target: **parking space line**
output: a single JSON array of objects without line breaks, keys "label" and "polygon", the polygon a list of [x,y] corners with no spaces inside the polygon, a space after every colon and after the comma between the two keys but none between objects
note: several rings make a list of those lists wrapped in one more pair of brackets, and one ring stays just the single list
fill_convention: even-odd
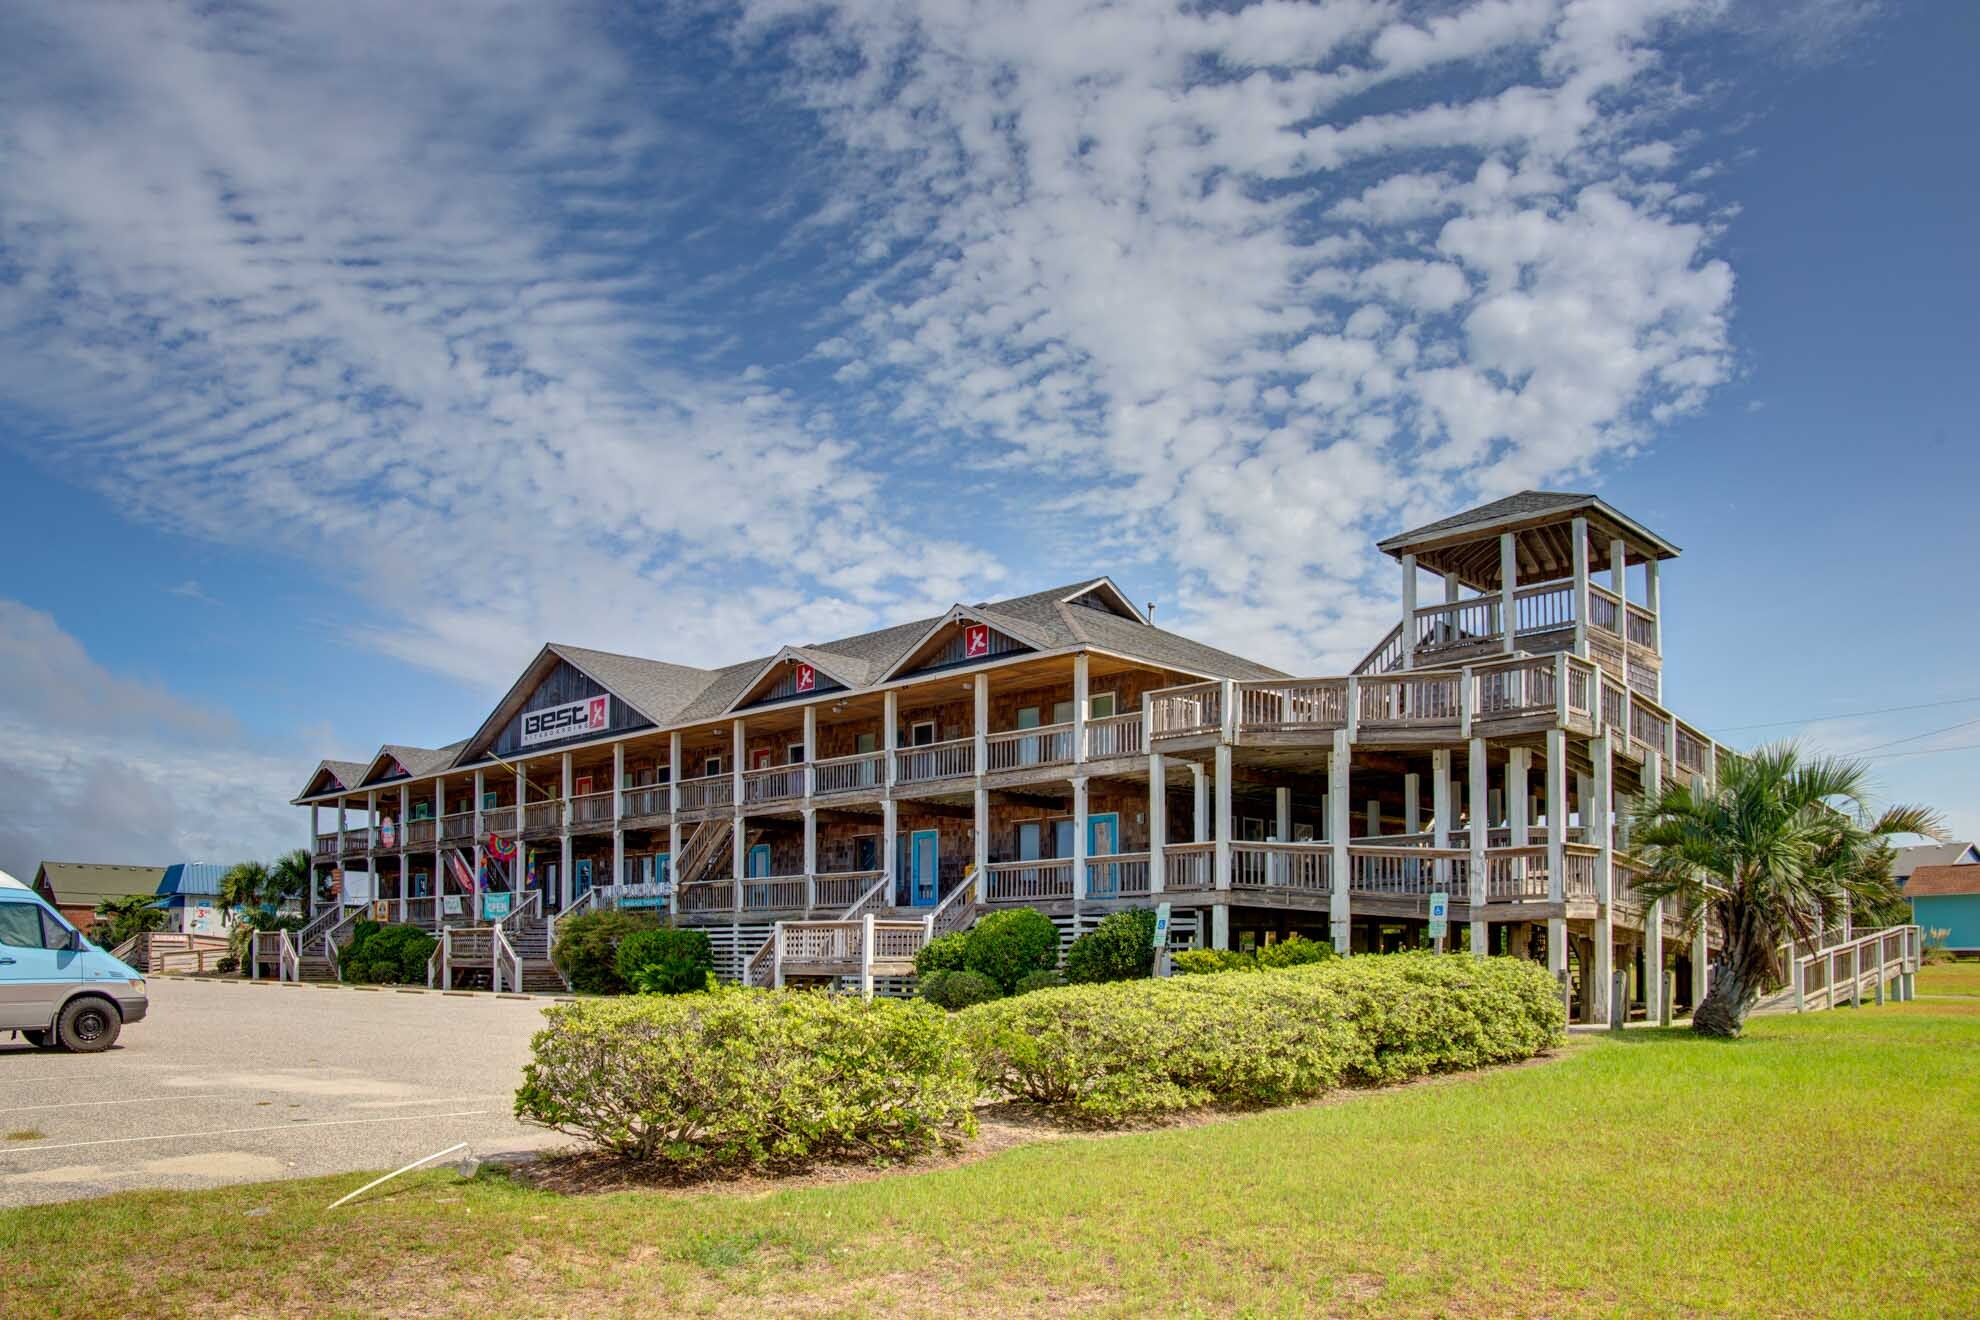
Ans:
[{"label": "parking space line", "polygon": [[10,1148],[0,1153],[0,1160],[13,1155],[119,1144],[207,1138],[272,1131],[298,1131],[325,1127],[415,1121],[430,1121],[437,1118],[484,1116],[505,1112],[500,1110],[446,1111],[438,1114],[408,1114],[359,1119],[312,1121],[120,1138],[101,1139]]},{"label": "parking space line", "polygon": [[181,1100],[233,1096],[233,1092],[212,1092],[208,1093],[183,1093],[159,1097],[99,1100],[26,1105],[0,1106],[0,1113],[24,1112],[34,1110],[42,1110],[97,1106],[165,1103]]}]

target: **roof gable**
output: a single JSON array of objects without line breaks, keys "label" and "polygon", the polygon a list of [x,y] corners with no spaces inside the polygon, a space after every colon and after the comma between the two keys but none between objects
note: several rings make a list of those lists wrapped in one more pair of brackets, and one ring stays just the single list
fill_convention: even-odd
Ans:
[{"label": "roof gable", "polygon": [[141,894],[156,894],[168,868],[135,865],[43,862],[37,870],[33,888],[60,904],[93,906],[103,900]]},{"label": "roof gable", "polygon": [[956,605],[945,615],[934,621],[918,640],[903,653],[899,660],[879,676],[879,682],[910,674],[977,664],[1011,655],[1052,648],[1051,641],[1041,641],[1035,631],[1026,624],[985,607]]},{"label": "roof gable", "polygon": [[853,658],[805,647],[787,646],[763,664],[726,709],[731,711],[863,686],[869,666]]},{"label": "roof gable", "polygon": [[294,801],[298,802],[311,798],[336,793],[349,792],[362,783],[368,767],[366,763],[325,759],[320,762]]}]

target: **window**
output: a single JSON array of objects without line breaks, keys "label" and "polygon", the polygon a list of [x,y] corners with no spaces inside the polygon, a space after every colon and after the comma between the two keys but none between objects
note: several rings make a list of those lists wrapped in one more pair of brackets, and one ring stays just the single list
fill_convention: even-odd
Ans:
[{"label": "window", "polygon": [[787,751],[789,765],[802,765],[805,761],[805,745],[801,742],[789,744]]},{"label": "window", "polygon": [[1074,821],[1070,818],[1058,818],[1050,822],[1053,833],[1053,858],[1072,858],[1075,852],[1074,839]]},{"label": "window", "polygon": [[870,732],[856,734],[855,749],[856,754],[869,754],[877,751],[877,735]]},{"label": "window", "polygon": [[769,768],[771,761],[771,749],[766,747],[753,749],[749,752],[749,768],[754,770]]},{"label": "window", "polygon": [[1016,839],[1017,855],[1015,860],[1024,861],[1036,861],[1041,857],[1042,831],[1041,823],[1036,821],[1018,823]]},{"label": "window", "polygon": [[33,902],[0,902],[0,944],[21,948],[65,949],[69,942],[69,933],[60,923]]},{"label": "window", "polygon": [[1056,724],[1070,723],[1073,717],[1073,703],[1069,700],[1054,702],[1052,717],[1052,722]]},{"label": "window", "polygon": [[1113,716],[1116,712],[1116,694],[1111,692],[1091,694],[1089,698],[1090,718],[1101,719]]},{"label": "window", "polygon": [[935,740],[936,724],[932,721],[919,721],[912,724],[910,730],[910,746],[923,746],[932,744]]},{"label": "window", "polygon": [[1243,841],[1258,842],[1266,841],[1266,824],[1263,818],[1243,818],[1241,822],[1241,837]]},{"label": "window", "polygon": [[704,763],[704,776],[715,776],[723,773],[723,758],[719,755],[707,757]]},{"label": "window", "polygon": [[665,785],[671,783],[671,765],[663,765],[656,768],[654,775],[654,784]]},{"label": "window", "polygon": [[1037,728],[1040,724],[1040,707],[1034,705],[1019,708],[1017,713],[1016,726],[1019,730]]}]

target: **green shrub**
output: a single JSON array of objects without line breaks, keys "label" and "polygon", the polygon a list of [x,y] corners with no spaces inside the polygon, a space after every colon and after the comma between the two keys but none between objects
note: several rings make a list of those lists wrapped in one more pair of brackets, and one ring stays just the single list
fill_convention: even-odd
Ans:
[{"label": "green shrub", "polygon": [[964,969],[969,935],[968,931],[954,931],[935,937],[917,952],[914,962],[917,975],[924,978],[934,973]]},{"label": "green shrub", "polygon": [[1075,939],[1065,957],[1064,978],[1068,984],[1095,983],[1145,978],[1152,974],[1155,954],[1153,944],[1156,922],[1155,913],[1149,909],[1130,909],[1109,914],[1091,931]]},{"label": "green shrub", "polygon": [[1003,990],[987,977],[973,971],[964,969],[952,971],[935,971],[919,981],[919,995],[929,1003],[951,1011],[1003,997]]},{"label": "green shrub", "polygon": [[695,1169],[791,1166],[828,1156],[900,1157],[974,1132],[975,1083],[969,1054],[946,1013],[909,1001],[727,988],[703,995],[580,1001],[548,1008],[514,1104],[517,1117],[579,1136],[617,1154]]},{"label": "green shrub", "polygon": [[575,991],[599,994],[625,994],[631,988],[616,966],[619,941],[635,932],[655,929],[653,917],[641,912],[607,909],[581,913],[560,922],[551,960]]},{"label": "green shrub", "polygon": [[1081,1117],[1108,1123],[1213,1104],[1244,1107],[1290,1103],[1348,1083],[1372,1083],[1529,1057],[1562,1039],[1564,1025],[1554,983],[1542,967],[1522,960],[1458,958],[1412,953],[1325,961],[1278,972],[1186,977],[1046,990],[971,1008],[957,1015],[986,1088],[1038,1103],[1064,1106]]},{"label": "green shrub", "polygon": [[1243,970],[1255,970],[1256,964],[1251,955],[1237,951],[1202,948],[1176,951],[1171,956],[1171,969],[1178,975],[1207,974]]},{"label": "green shrub", "polygon": [[1251,955],[1258,967],[1263,970],[1300,966],[1324,961],[1338,956],[1331,942],[1311,940],[1299,935],[1293,935],[1274,943],[1260,946]]},{"label": "green shrub", "polygon": [[339,967],[343,981],[364,984],[426,985],[429,963],[437,943],[434,938],[416,927],[401,925],[383,925],[367,919],[354,923],[352,940],[339,956]]},{"label": "green shrub", "polygon": [[1065,984],[1065,977],[1058,970],[1046,970],[1028,973],[1019,981],[1014,994],[1024,994],[1039,990],[1054,988]]},{"label": "green shrub", "polygon": [[615,969],[621,981],[636,992],[653,994],[677,994],[703,991],[711,987],[714,970],[712,947],[705,930],[657,927],[635,930],[621,937],[615,953]]},{"label": "green shrub", "polygon": [[964,967],[989,978],[1005,993],[1010,993],[1027,973],[1054,968],[1058,962],[1059,930],[1044,914],[1028,907],[990,913],[969,930],[964,952]]}]

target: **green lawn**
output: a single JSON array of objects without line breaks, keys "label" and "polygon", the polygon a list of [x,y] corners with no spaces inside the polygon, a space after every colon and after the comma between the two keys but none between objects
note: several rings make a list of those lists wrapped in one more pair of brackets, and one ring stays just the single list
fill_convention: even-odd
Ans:
[{"label": "green lawn", "polygon": [[1041,1141],[967,1164],[904,1176],[742,1193],[727,1189],[562,1198],[493,1179],[424,1174],[395,1193],[327,1217],[321,1208],[361,1176],[185,1195],[143,1194],[0,1214],[0,1289],[10,1313],[96,1315],[147,1311],[564,1315],[624,1312],[890,1314],[1670,1313],[1980,1314],[1980,1003],[1943,1000],[1757,1021],[1745,1041],[1713,1044],[1675,1030],[1578,1040],[1555,1061],[1283,1111],[1154,1132]]},{"label": "green lawn", "polygon": [[1947,995],[1980,996],[1980,959],[1946,963],[1921,968],[1916,979],[1918,993],[1926,995]]}]

